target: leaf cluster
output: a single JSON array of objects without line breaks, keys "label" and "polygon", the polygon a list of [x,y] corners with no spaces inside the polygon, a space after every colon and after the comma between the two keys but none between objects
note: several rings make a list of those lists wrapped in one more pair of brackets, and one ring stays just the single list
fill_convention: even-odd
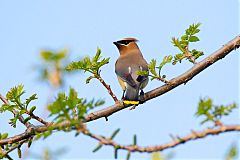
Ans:
[{"label": "leaf cluster", "polygon": [[198,24],[193,24],[189,26],[189,28],[185,30],[185,34],[181,36],[180,40],[179,38],[172,37],[172,44],[176,47],[182,52],[177,54],[176,54],[172,63],[174,65],[179,62],[180,64],[183,59],[187,59],[191,62],[194,63],[194,61],[198,58],[203,55],[203,52],[195,49],[189,50],[189,44],[195,42],[199,41],[200,39],[195,35],[200,31],[199,26],[200,28],[200,23],[196,23]]},{"label": "leaf cluster", "polygon": [[48,50],[44,50],[40,52],[40,55],[43,60],[47,62],[58,62],[66,58],[68,53],[69,52],[65,49],[63,50],[61,50],[57,52]]},{"label": "leaf cluster", "polygon": [[41,81],[42,80],[49,82],[52,85],[56,87],[62,85],[62,81],[63,77],[62,77],[65,71],[63,68],[65,68],[65,66],[63,62],[67,60],[68,52],[65,48],[64,50],[56,51],[48,50],[44,50],[40,52],[40,56],[43,61],[43,64],[39,65],[38,68],[40,72]]},{"label": "leaf cluster", "polygon": [[56,100],[48,105],[48,109],[51,113],[50,116],[55,116],[57,123],[59,123],[65,120],[72,122],[72,123],[79,122],[79,120],[80,120],[84,119],[84,115],[90,110],[94,108],[102,105],[105,103],[104,100],[101,99],[97,100],[92,99],[91,101],[87,101],[86,99],[78,97],[78,93],[72,88],[70,88],[70,91],[68,95],[67,95],[64,93],[59,93],[57,97],[56,96]]},{"label": "leaf cluster", "polygon": [[[166,81],[164,78],[167,76],[165,75],[161,75],[162,68],[166,65],[170,63],[173,65],[177,64],[179,62],[180,64],[183,59],[188,59],[190,62],[195,63],[195,60],[204,54],[203,53],[203,52],[196,49],[189,50],[189,45],[190,43],[199,41],[199,38],[195,35],[201,30],[199,29],[200,23],[196,23],[198,24],[193,24],[189,26],[189,28],[185,30],[185,34],[180,37],[182,38],[174,38],[173,36],[172,41],[173,45],[178,48],[181,52],[182,53],[178,53],[173,56],[171,55],[164,56],[164,57],[160,63],[158,65],[156,59],[152,59],[150,63],[148,64],[149,72],[145,71],[138,71],[137,73],[138,75],[149,76],[151,77],[151,80],[158,79],[156,80],[160,80],[166,83]],[[149,73],[150,71],[150,75]]]},{"label": "leaf cluster", "polygon": [[195,115],[199,117],[200,116],[204,117],[204,120],[200,123],[203,124],[210,121],[215,123],[217,121],[221,120],[221,118],[230,114],[231,113],[233,109],[237,108],[237,105],[235,103],[227,105],[214,105],[212,99],[210,98],[205,98],[203,99],[201,98],[198,105],[198,109]]},{"label": "leaf cluster", "polygon": [[[147,71],[138,71],[137,74],[139,75],[146,76],[150,76],[151,78],[151,80],[162,78],[163,78],[167,77],[165,75],[161,76],[161,70],[165,64],[166,65],[167,63],[171,63],[172,57],[170,54],[169,56],[165,56],[160,64],[157,67],[157,63],[156,59],[152,59],[150,63],[148,64],[149,72]],[[150,72],[151,74],[148,73]],[[158,72],[157,70],[158,68]]]},{"label": "leaf cluster", "polygon": [[92,78],[98,78],[96,77],[100,76],[100,68],[105,65],[109,63],[110,58],[102,58],[101,53],[101,49],[99,48],[98,47],[96,53],[92,58],[88,57],[88,56],[79,61],[74,61],[67,65],[66,70],[70,72],[70,71],[83,70],[84,72],[88,72],[92,74],[94,75],[88,77],[86,81],[86,83],[89,83]]},{"label": "leaf cluster", "polygon": [[13,112],[14,109],[15,111],[14,115],[15,114],[13,118],[11,118],[9,123],[15,128],[16,126],[16,124],[20,116],[27,114],[27,116],[24,120],[24,123],[27,123],[32,118],[31,116],[35,110],[37,106],[33,106],[29,107],[30,103],[35,100],[37,99],[37,94],[34,94],[32,95],[24,101],[21,100],[22,95],[26,92],[22,89],[25,87],[21,84],[19,85],[14,87],[9,90],[6,95],[7,99],[12,103],[7,104],[3,104],[0,108],[0,113],[7,112],[5,111]]}]

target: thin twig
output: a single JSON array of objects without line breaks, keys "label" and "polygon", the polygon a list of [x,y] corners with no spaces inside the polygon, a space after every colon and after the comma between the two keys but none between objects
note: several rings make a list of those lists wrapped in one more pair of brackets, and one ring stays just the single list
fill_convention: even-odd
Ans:
[{"label": "thin twig", "polygon": [[3,154],[3,158],[5,156],[14,150],[19,147],[24,143],[28,141],[28,139],[27,139],[20,141],[19,144],[18,144],[15,146],[11,148]]},{"label": "thin twig", "polygon": [[84,132],[82,133],[84,134],[98,141],[99,141],[100,144],[112,146],[112,147],[120,149],[129,151],[130,152],[147,152],[151,153],[152,152],[156,152],[161,151],[166,149],[175,147],[179,145],[193,140],[205,138],[207,136],[212,135],[216,135],[228,132],[239,131],[240,131],[240,125],[225,125],[221,127],[209,128],[206,129],[201,131],[191,131],[193,132],[183,137],[179,137],[175,138],[171,141],[165,144],[160,145],[143,147],[136,145],[123,145],[119,144],[112,140],[107,138],[105,138],[102,136],[96,135],[92,133],[87,130]]},{"label": "thin twig", "polygon": [[38,116],[37,116],[31,112],[27,111],[26,110],[26,114],[27,114],[33,118],[34,119],[38,121],[46,126],[50,125],[51,123],[44,120]]},{"label": "thin twig", "polygon": [[115,102],[118,102],[118,100],[116,96],[111,89],[110,85],[106,84],[106,82],[102,79],[100,75],[96,75],[95,77],[99,80],[102,85],[108,90],[108,92]]},{"label": "thin twig", "polygon": [[184,53],[184,58],[185,56],[188,60],[192,61],[193,64],[197,64],[197,62],[196,62],[194,57],[193,56],[190,52],[188,48],[188,45],[185,49],[186,51]]}]

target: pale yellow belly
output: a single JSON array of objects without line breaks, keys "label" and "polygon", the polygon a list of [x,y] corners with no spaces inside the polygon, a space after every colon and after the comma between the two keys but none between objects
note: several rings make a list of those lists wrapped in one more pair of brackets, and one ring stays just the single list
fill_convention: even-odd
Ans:
[{"label": "pale yellow belly", "polygon": [[124,90],[125,92],[126,88],[126,82],[125,82],[118,76],[117,76],[119,83],[122,88],[122,90]]}]

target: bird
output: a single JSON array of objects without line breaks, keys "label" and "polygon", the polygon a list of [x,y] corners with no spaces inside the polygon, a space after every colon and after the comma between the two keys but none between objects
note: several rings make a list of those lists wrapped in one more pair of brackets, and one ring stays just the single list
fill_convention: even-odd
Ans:
[{"label": "bird", "polygon": [[119,40],[112,43],[117,47],[120,54],[119,58],[116,60],[115,67],[115,72],[117,76],[119,83],[123,90],[122,99],[125,104],[129,104],[138,105],[140,100],[139,99],[139,92],[141,89],[140,96],[144,95],[143,88],[145,88],[148,83],[149,79],[148,76],[142,75],[137,74],[138,71],[146,71],[148,74],[148,64],[146,60],[144,58],[137,44],[138,40],[135,38],[126,38]]}]

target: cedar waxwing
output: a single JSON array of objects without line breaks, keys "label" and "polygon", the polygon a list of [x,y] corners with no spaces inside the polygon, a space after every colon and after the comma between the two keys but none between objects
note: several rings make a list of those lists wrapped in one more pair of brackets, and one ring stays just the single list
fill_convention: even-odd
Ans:
[{"label": "cedar waxwing", "polygon": [[124,38],[124,39],[114,42],[113,42],[117,47],[120,53],[120,57],[117,60],[115,64],[115,73],[117,74],[118,80],[123,90],[123,93],[122,98],[124,103],[127,104],[139,104],[139,90],[141,90],[140,96],[144,94],[143,89],[147,84],[148,82],[148,76],[141,76],[137,74],[137,71],[147,71],[148,73],[148,65],[141,52],[137,44],[136,45],[137,39],[133,38]]}]

